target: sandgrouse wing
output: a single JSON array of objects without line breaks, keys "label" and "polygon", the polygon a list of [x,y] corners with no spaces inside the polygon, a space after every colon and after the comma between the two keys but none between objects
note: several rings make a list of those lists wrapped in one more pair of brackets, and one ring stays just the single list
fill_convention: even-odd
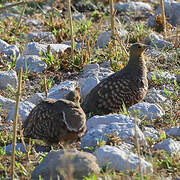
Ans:
[{"label": "sandgrouse wing", "polygon": [[[30,113],[26,120],[24,121],[23,126],[23,133],[25,137],[44,140],[48,145],[60,143],[72,142],[76,140],[80,137],[84,135],[86,130],[86,117],[79,103],[76,102],[78,99],[77,95],[77,91],[76,89],[74,94],[74,92],[70,92],[66,97],[70,100],[60,99],[61,100],[48,99],[38,104]],[[75,102],[69,101],[71,100],[75,101]]]}]

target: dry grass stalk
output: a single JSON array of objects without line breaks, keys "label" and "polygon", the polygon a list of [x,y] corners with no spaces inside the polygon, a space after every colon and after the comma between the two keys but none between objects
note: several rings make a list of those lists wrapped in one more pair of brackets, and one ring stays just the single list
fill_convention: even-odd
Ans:
[{"label": "dry grass stalk", "polygon": [[167,37],[167,33],[166,24],[166,20],[165,11],[164,4],[164,0],[160,0],[160,4],[162,16],[163,23],[164,31],[165,39]]},{"label": "dry grass stalk", "polygon": [[123,42],[121,41],[119,41],[119,43],[120,45],[127,57],[129,57],[129,53],[127,51]]},{"label": "dry grass stalk", "polygon": [[19,18],[18,23],[16,27],[15,32],[16,32],[19,27],[21,23],[22,17],[25,11],[26,5],[25,3],[21,12],[21,14]]},{"label": "dry grass stalk", "polygon": [[139,166],[140,176],[140,180],[143,180],[143,175],[142,168],[141,159],[140,150],[140,146],[138,138],[136,124],[137,126],[137,120],[136,122],[137,118],[135,110],[134,113],[134,124],[135,132],[136,146],[139,159]]},{"label": "dry grass stalk", "polygon": [[88,39],[87,46],[88,54],[89,62],[91,57],[91,52],[90,41]]},{"label": "dry grass stalk", "polygon": [[71,0],[68,0],[68,10],[69,16],[70,26],[71,40],[71,56],[73,62],[74,59],[74,44],[73,29],[72,19],[71,6]]},{"label": "dry grass stalk", "polygon": [[33,3],[38,2],[42,2],[45,0],[31,0],[27,1],[21,1],[19,2],[6,5],[0,8],[0,14],[4,12],[3,11],[9,8],[12,8],[13,7],[22,5],[31,3],[35,2]]},{"label": "dry grass stalk", "polygon": [[[115,17],[116,11],[114,9],[114,1],[113,0],[109,0],[110,7],[111,19],[111,25],[112,39],[113,46],[115,49],[116,57],[118,52],[117,45],[116,36],[115,21]],[[110,61],[112,65],[112,60],[110,57]]]},{"label": "dry grass stalk", "polygon": [[16,146],[17,130],[17,123],[18,113],[18,109],[20,101],[21,94],[22,78],[22,69],[21,67],[19,71],[18,82],[18,88],[16,96],[16,104],[14,116],[13,127],[13,134],[12,149],[11,164],[11,178],[14,179],[14,175],[15,161],[15,154]]},{"label": "dry grass stalk", "polygon": [[176,37],[174,45],[175,48],[178,48],[179,44],[179,40],[178,35],[179,31],[178,33],[178,25],[176,28]]},{"label": "dry grass stalk", "polygon": [[85,42],[85,38],[86,38],[87,33],[85,30],[85,32],[82,39],[81,53],[81,64],[82,68],[87,62],[86,63],[86,59],[84,59],[84,57],[85,51],[84,53],[85,49],[84,46]]},{"label": "dry grass stalk", "polygon": [[47,86],[46,77],[45,75],[43,80],[44,82],[44,90],[46,98],[48,98],[48,93]]},{"label": "dry grass stalk", "polygon": [[27,160],[30,161],[29,152],[31,151],[29,151],[31,147],[29,142],[29,147],[27,148],[25,144],[24,138],[22,130],[22,124],[20,116],[18,118],[19,128],[20,138],[24,148],[26,152]]},{"label": "dry grass stalk", "polygon": [[114,4],[113,0],[109,0],[110,5],[111,19],[111,26],[112,36],[114,39],[115,33],[115,17]]}]

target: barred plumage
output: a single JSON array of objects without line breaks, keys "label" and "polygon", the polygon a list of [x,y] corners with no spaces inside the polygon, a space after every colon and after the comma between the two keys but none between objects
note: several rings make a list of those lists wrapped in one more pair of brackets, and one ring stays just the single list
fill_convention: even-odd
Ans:
[{"label": "barred plumage", "polygon": [[146,48],[146,45],[139,43],[134,43],[130,48],[130,56],[129,61],[126,67],[119,71],[102,80],[97,86],[92,89],[83,102],[82,105],[83,110],[87,113],[90,112],[94,114],[106,114],[121,111],[123,104],[128,108],[142,100],[145,96],[148,88],[147,73],[145,61],[143,57],[143,53]]},{"label": "barred plumage", "polygon": [[43,101],[36,106],[30,113],[26,120],[24,121],[23,126],[23,133],[25,137],[44,140],[47,144],[52,145],[50,144],[64,143],[76,141],[79,137],[83,136],[86,130],[86,117],[78,101],[80,100],[79,89],[77,88],[74,92],[70,92],[67,96],[68,100],[62,99],[58,100],[50,99],[49,98]]}]

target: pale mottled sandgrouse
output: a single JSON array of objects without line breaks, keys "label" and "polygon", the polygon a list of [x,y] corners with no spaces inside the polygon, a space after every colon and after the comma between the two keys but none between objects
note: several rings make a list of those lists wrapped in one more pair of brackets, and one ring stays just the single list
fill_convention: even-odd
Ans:
[{"label": "pale mottled sandgrouse", "polygon": [[86,130],[86,117],[84,112],[80,106],[79,100],[80,100],[79,90],[77,87],[76,90],[69,93],[66,97],[68,100],[63,99],[57,100],[51,99],[47,99],[38,104],[30,113],[26,120],[24,121],[23,126],[23,132],[24,136],[30,138],[35,139],[39,139],[43,140],[49,145],[61,143],[64,144],[75,141],[80,137],[84,135]]},{"label": "pale mottled sandgrouse", "polygon": [[143,53],[146,48],[146,45],[139,43],[134,43],[130,48],[130,54],[129,61],[126,67],[119,71],[102,80],[98,85],[94,87],[86,97],[82,104],[82,108],[86,113],[90,112],[94,114],[106,114],[121,111],[123,104],[128,108],[142,100],[145,96],[148,88],[147,73],[146,65],[145,61],[143,57]]}]

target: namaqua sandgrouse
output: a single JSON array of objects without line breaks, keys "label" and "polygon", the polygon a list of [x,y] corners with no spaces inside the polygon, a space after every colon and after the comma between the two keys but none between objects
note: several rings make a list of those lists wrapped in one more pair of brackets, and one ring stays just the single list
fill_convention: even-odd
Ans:
[{"label": "namaqua sandgrouse", "polygon": [[26,120],[24,121],[23,126],[23,132],[24,136],[30,138],[35,139],[39,139],[43,140],[49,145],[61,143],[64,144],[75,141],[80,137],[81,137],[85,134],[86,128],[86,116],[80,105],[79,100],[80,102],[80,89],[76,87],[75,91],[72,91],[66,96],[67,100],[63,99],[57,100],[52,99],[48,99],[48,98],[40,103],[33,109],[32,110]]},{"label": "namaqua sandgrouse", "polygon": [[146,65],[145,61],[143,57],[143,53],[146,48],[146,45],[139,43],[134,43],[130,48],[130,54],[129,61],[126,67],[104,79],[96,86],[94,87],[86,97],[82,104],[82,108],[86,113],[90,112],[94,114],[106,114],[121,111],[124,104],[126,109],[142,100],[145,96],[148,88],[147,73]]}]

